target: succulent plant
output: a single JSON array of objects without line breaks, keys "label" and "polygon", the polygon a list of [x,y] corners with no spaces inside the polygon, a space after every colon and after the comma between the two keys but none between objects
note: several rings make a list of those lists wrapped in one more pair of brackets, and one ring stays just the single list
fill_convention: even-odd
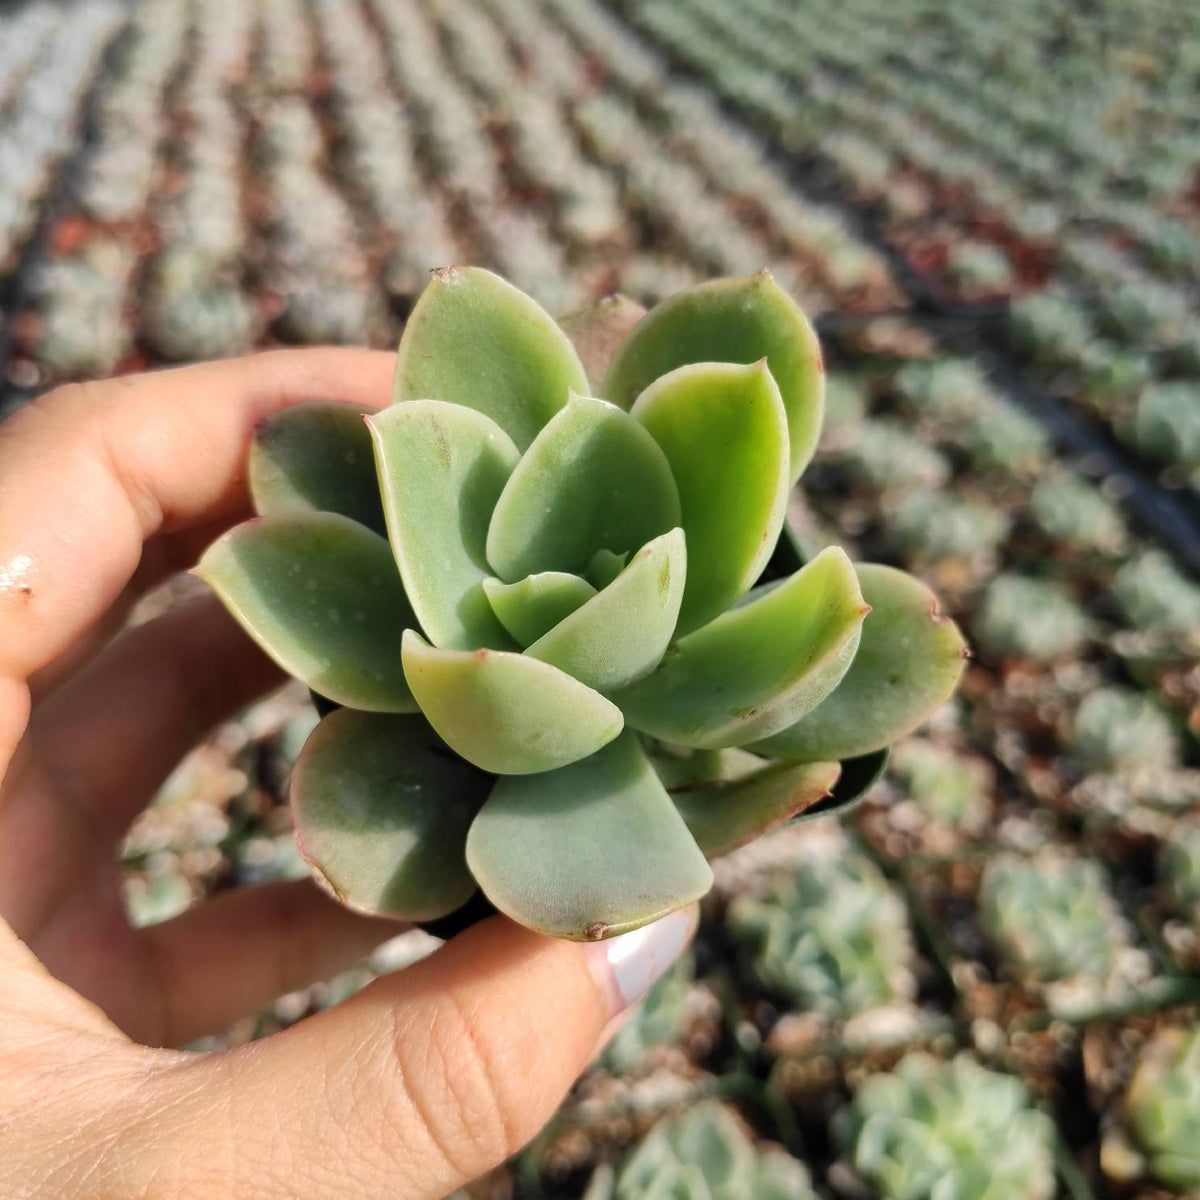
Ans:
[{"label": "succulent plant", "polygon": [[1029,512],[1035,523],[1058,544],[1075,549],[1114,553],[1126,545],[1127,527],[1119,508],[1094,485],[1070,471],[1052,471],[1045,474],[1034,487],[1029,499]]},{"label": "succulent plant", "polygon": [[1120,347],[1107,342],[1096,341],[1088,347],[1080,364],[1083,372],[1084,398],[1092,407],[1104,413],[1136,397],[1144,386],[1153,378],[1154,369],[1150,360],[1145,354]]},{"label": "succulent plant", "polygon": [[[924,585],[889,567],[857,566],[833,546],[802,567],[781,538],[788,490],[810,457],[821,426],[819,345],[800,311],[767,274],[703,285],[658,305],[619,340],[636,306],[609,302],[568,322],[607,398],[594,399],[573,341],[530,299],[486,270],[455,268],[436,273],[411,314],[399,347],[392,407],[371,415],[347,406],[309,404],[282,411],[257,431],[248,469],[259,518],[229,531],[207,550],[198,569],[254,639],[332,707],[305,745],[290,788],[300,844],[319,879],[351,907],[433,921],[463,907],[477,892],[521,924],[580,940],[621,933],[699,897],[712,882],[707,859],[823,800],[839,775],[838,761],[878,753],[944,702],[962,672],[963,640]],[[669,794],[651,764],[663,742],[683,753],[689,779]],[[755,588],[769,562],[784,566]]]},{"label": "succulent plant", "polygon": [[1087,639],[1092,624],[1080,607],[1057,584],[1013,573],[1005,573],[995,577],[988,586],[980,602],[973,630],[982,647],[989,655],[1000,658],[1046,660],[1077,652]]},{"label": "succulent plant", "polygon": [[846,448],[844,459],[848,472],[857,483],[882,491],[902,491],[937,488],[950,477],[950,465],[943,455],[896,420],[877,418],[864,423],[852,445]]},{"label": "succulent plant", "polygon": [[1173,904],[1184,913],[1200,917],[1200,821],[1178,826],[1164,843],[1159,857],[1160,871]]},{"label": "succulent plant", "polygon": [[1152,280],[1130,282],[1114,290],[1106,299],[1106,318],[1110,329],[1117,335],[1139,346],[1172,344],[1183,335],[1188,315],[1188,303],[1185,293],[1169,285]]},{"label": "succulent plant", "polygon": [[954,247],[947,261],[947,269],[956,282],[970,294],[979,295],[1003,292],[1010,288],[1016,280],[1016,274],[1008,255],[998,247],[989,243],[966,241]]},{"label": "succulent plant", "polygon": [[1154,1038],[1143,1052],[1124,1099],[1124,1116],[1133,1141],[1151,1175],[1168,1186],[1190,1195],[1200,1188],[1200,1029],[1167,1029]]},{"label": "succulent plant", "polygon": [[895,376],[895,388],[917,415],[951,419],[982,415],[990,409],[996,398],[988,379],[975,363],[968,359],[948,358],[931,361],[917,361],[905,365]]},{"label": "succulent plant", "polygon": [[1112,590],[1125,615],[1138,629],[1169,634],[1200,634],[1200,587],[1183,575],[1167,555],[1159,550],[1147,550],[1121,567],[1114,577]]},{"label": "succulent plant", "polygon": [[1189,469],[1200,469],[1200,385],[1188,382],[1158,383],[1145,389],[1138,400],[1130,434],[1131,440],[1139,451],[1150,458]]},{"label": "succulent plant", "polygon": [[1011,402],[995,397],[985,410],[967,420],[957,436],[970,458],[972,464],[978,471],[1034,475],[1042,468],[1052,451],[1052,442],[1045,428],[1033,417]]},{"label": "succulent plant", "polygon": [[989,859],[980,884],[979,915],[983,928],[1007,962],[1025,977],[1044,984],[1079,978],[1105,980],[1114,970],[1119,948],[1128,942],[1127,930],[1098,863],[1048,848],[1029,858],[1008,852]]},{"label": "succulent plant", "polygon": [[1118,772],[1142,768],[1170,767],[1177,764],[1180,754],[1179,739],[1171,720],[1150,696],[1117,685],[1092,690],[1080,704],[1075,716],[1070,736],[1071,753],[1089,770]]},{"label": "succulent plant", "polygon": [[847,849],[832,857],[806,856],[791,875],[762,895],[739,895],[730,906],[727,919],[734,932],[753,947],[755,970],[764,985],[794,1001],[800,1009],[832,1017],[844,1017],[914,995],[913,965],[915,954],[904,903],[876,866],[868,859]]},{"label": "succulent plant", "polygon": [[780,1148],[757,1148],[734,1113],[714,1100],[699,1103],[680,1116],[660,1120],[615,1173],[601,1167],[585,1192],[585,1200],[816,1200],[805,1166]]},{"label": "succulent plant", "polygon": [[1064,298],[1049,294],[1035,294],[1020,300],[1013,305],[1011,312],[1012,333],[1017,343],[1035,358],[1049,365],[1055,366],[1075,361],[1084,353],[1093,335],[1092,327],[1087,317],[1076,304]]},{"label": "succulent plant", "polygon": [[888,515],[887,522],[889,531],[904,552],[913,557],[936,560],[952,557],[968,557],[992,551],[1007,535],[1010,523],[1003,512],[983,502],[965,499],[939,491],[912,493],[902,498]]},{"label": "succulent plant", "polygon": [[986,1069],[964,1054],[946,1063],[923,1053],[910,1053],[891,1074],[872,1075],[857,1090],[851,1103],[834,1115],[833,1132],[851,1169],[883,1200],[1048,1200],[1055,1194],[1054,1153],[1055,1132],[1050,1117],[1032,1106],[1025,1088],[1018,1079]]},{"label": "succulent plant", "polygon": [[979,759],[955,752],[926,738],[913,737],[896,746],[889,765],[890,770],[905,792],[926,816],[941,825],[973,834],[982,830],[991,812],[990,774],[985,764]]}]

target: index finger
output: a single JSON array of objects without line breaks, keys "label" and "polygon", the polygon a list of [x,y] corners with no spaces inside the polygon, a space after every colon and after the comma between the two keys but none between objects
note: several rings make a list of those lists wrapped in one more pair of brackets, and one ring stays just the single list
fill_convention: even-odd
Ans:
[{"label": "index finger", "polygon": [[[158,532],[176,532],[223,516],[246,504],[245,449],[256,425],[278,409],[305,400],[336,400],[382,408],[389,398],[394,356],[383,352],[333,348],[285,351],[58,389],[0,424],[0,705],[23,691],[25,680],[59,656],[115,601],[137,567],[145,540]],[[6,721],[0,719],[0,771],[14,739]]]}]

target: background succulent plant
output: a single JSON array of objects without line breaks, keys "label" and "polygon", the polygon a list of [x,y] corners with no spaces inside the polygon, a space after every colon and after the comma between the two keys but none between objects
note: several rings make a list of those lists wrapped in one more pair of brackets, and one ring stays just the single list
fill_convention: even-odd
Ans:
[{"label": "background succulent plant", "polygon": [[759,1148],[750,1139],[737,1117],[725,1106],[713,1101],[700,1103],[682,1116],[664,1119],[655,1125],[616,1173],[601,1168],[586,1191],[586,1200],[642,1200],[674,1198],[681,1200],[814,1200],[815,1195],[804,1165],[779,1148]]},{"label": "background succulent plant", "polygon": [[836,1115],[833,1131],[852,1170],[883,1200],[938,1200],[942,1197],[970,1200],[1010,1197],[1025,1200],[1048,1200],[1055,1192],[1053,1148],[1055,1133],[1050,1119],[1032,1106],[1024,1087],[1017,1079],[985,1069],[965,1054],[945,1063],[920,1052],[905,1057],[892,1074],[871,1076],[859,1087],[851,1103]]},{"label": "background succulent plant", "polygon": [[1045,474],[1030,494],[1029,511],[1034,522],[1057,543],[1070,547],[1106,553],[1114,553],[1122,549],[1127,539],[1126,525],[1118,507],[1097,488],[1078,475],[1068,471],[1056,471]]},{"label": "background succulent plant", "polygon": [[885,877],[868,858],[845,847],[834,856],[807,854],[791,874],[762,894],[739,895],[730,906],[727,919],[734,932],[753,946],[755,971],[767,987],[791,999],[802,1011],[814,1011],[829,1017],[842,1017],[913,996],[915,951],[904,905]]},{"label": "background succulent plant", "polygon": [[926,817],[941,825],[970,834],[977,834],[984,828],[991,813],[990,774],[982,760],[960,754],[927,738],[909,738],[895,748],[888,768],[906,793]]},{"label": "background succulent plant", "polygon": [[1029,858],[1005,853],[988,860],[981,881],[979,899],[981,924],[1005,960],[1023,976],[1044,983],[1081,978],[1104,980],[1113,972],[1119,947],[1128,941],[1127,927],[1107,886],[1101,866],[1092,860],[1076,858],[1048,848]]},{"label": "background succulent plant", "polygon": [[1129,1133],[1149,1172],[1161,1183],[1190,1195],[1200,1188],[1200,1030],[1167,1029],[1152,1040],[1143,1053],[1125,1097],[1124,1113]]},{"label": "background succulent plant", "polygon": [[1160,854],[1161,872],[1165,880],[1172,903],[1184,913],[1200,920],[1200,821],[1180,826],[1164,844]]},{"label": "background succulent plant", "polygon": [[[249,467],[259,519],[233,529],[207,550],[198,569],[250,634],[287,669],[334,706],[309,739],[294,772],[291,794],[301,848],[320,879],[351,906],[427,921],[461,908],[479,887],[494,906],[536,930],[577,939],[611,936],[698,898],[712,883],[707,859],[821,801],[839,778],[838,760],[876,753],[920,722],[949,695],[962,670],[963,640],[926,587],[892,568],[853,565],[836,546],[756,588],[783,528],[788,491],[812,454],[821,423],[820,348],[801,312],[766,273],[700,286],[657,306],[620,341],[612,303],[567,323],[596,373],[607,351],[602,400],[592,398],[583,362],[566,333],[526,296],[485,270],[438,271],[408,320],[399,350],[392,407],[373,415],[325,404],[285,410],[258,432]],[[684,781],[669,794],[651,762],[658,742],[685,749]]]},{"label": "background succulent plant", "polygon": [[991,655],[1002,658],[1028,658],[1036,661],[1051,659],[1078,651],[1088,636],[1090,621],[1080,607],[1057,584],[1014,573],[996,575],[983,594],[974,625],[974,632],[984,650]]},{"label": "background succulent plant", "polygon": [[1114,576],[1112,589],[1125,615],[1139,629],[1171,635],[1200,635],[1200,586],[1184,575],[1162,551],[1148,550],[1128,560]]},{"label": "background succulent plant", "polygon": [[1178,763],[1180,751],[1178,736],[1169,717],[1150,697],[1122,687],[1114,686],[1094,690],[1084,698],[1075,715],[1070,737],[1071,752],[1090,770],[1125,771],[1143,767],[1169,767]]}]

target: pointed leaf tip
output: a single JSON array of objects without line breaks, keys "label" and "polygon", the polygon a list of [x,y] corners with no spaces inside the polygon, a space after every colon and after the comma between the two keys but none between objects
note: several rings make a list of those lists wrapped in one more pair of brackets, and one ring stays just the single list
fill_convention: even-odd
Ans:
[{"label": "pointed leaf tip", "polygon": [[615,356],[600,392],[607,398],[627,409],[653,381],[682,365],[701,362],[753,363],[765,356],[782,397],[789,434],[789,484],[797,479],[817,446],[824,406],[824,377],[819,340],[801,310],[766,270],[750,277],[715,280],[675,294],[654,307],[632,330]]},{"label": "pointed leaf tip", "polygon": [[682,367],[653,382],[641,395],[631,412],[661,446],[678,489],[682,525],[687,539],[688,578],[679,620],[679,633],[688,633],[724,611],[753,584],[768,560],[785,518],[787,495],[787,423],[779,392],[766,364],[702,363]]},{"label": "pointed leaf tip", "polygon": [[493,508],[518,461],[518,450],[499,426],[476,410],[433,400],[416,400],[389,408],[369,419],[392,551],[420,626],[434,644],[444,648],[511,647],[515,644],[496,617],[482,588],[491,573],[486,557],[487,532]]},{"label": "pointed leaf tip", "polygon": [[863,622],[863,599],[853,567],[840,548],[829,547],[789,579],[774,585],[674,644],[657,669],[647,678],[613,695],[631,726],[668,742],[702,748],[741,746],[794,723],[797,714],[808,713],[833,691],[853,661]]},{"label": "pointed leaf tip", "polygon": [[527,648],[526,654],[554,665],[604,694],[629,684],[649,673],[660,662],[675,629],[686,580],[686,555],[683,532],[678,527],[649,542],[608,586],[592,597]]},{"label": "pointed leaf tip", "polygon": [[408,319],[399,346],[393,392],[394,402],[433,399],[477,409],[500,425],[523,451],[554,413],[566,403],[569,387],[584,394],[589,391],[587,376],[570,339],[536,302],[491,272],[475,267],[453,267],[434,272]]},{"label": "pointed leaf tip", "polygon": [[404,632],[402,647],[403,666],[412,692],[432,726],[454,751],[483,770],[499,775],[535,773],[555,769],[591,754],[616,737],[624,724],[620,711],[602,695],[550,664],[516,653],[483,649],[469,652],[433,648],[411,629]]},{"label": "pointed leaf tip", "polygon": [[486,557],[497,574],[510,582],[537,572],[558,571],[583,574],[598,550],[629,554],[679,523],[679,498],[669,463],[651,434],[627,413],[604,401],[572,393],[567,405],[541,430],[514,470],[495,506],[487,536]]},{"label": "pointed leaf tip", "polygon": [[795,759],[852,759],[883,749],[916,728],[951,696],[964,670],[966,645],[955,622],[942,613],[936,596],[918,580],[897,569],[876,564],[860,564],[855,568],[871,612],[863,624],[861,643],[853,664],[835,691],[823,703],[792,726],[752,747],[766,754]]}]

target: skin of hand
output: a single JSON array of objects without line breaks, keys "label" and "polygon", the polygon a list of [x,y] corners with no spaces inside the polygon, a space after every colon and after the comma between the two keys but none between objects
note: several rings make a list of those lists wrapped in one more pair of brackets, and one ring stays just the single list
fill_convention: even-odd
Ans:
[{"label": "skin of hand", "polygon": [[381,978],[347,1001],[262,1041],[210,1055],[173,1049],[354,962],[402,927],[341,909],[308,880],[235,890],[154,927],[131,929],[121,901],[118,856],[123,834],[183,754],[208,730],[281,681],[279,673],[210,595],[125,631],[124,618],[140,594],[188,566],[214,537],[250,511],[243,464],[256,424],[285,405],[314,398],[381,406],[389,399],[392,356],[364,350],[289,351],[57,389],[0,423],[0,1159],[4,1200],[284,1200],[420,1200],[442,1196],[506,1159],[545,1123],[626,1010],[677,957],[695,930],[695,909],[683,910],[634,933],[590,946],[541,938],[498,916],[472,928],[404,972]]}]

